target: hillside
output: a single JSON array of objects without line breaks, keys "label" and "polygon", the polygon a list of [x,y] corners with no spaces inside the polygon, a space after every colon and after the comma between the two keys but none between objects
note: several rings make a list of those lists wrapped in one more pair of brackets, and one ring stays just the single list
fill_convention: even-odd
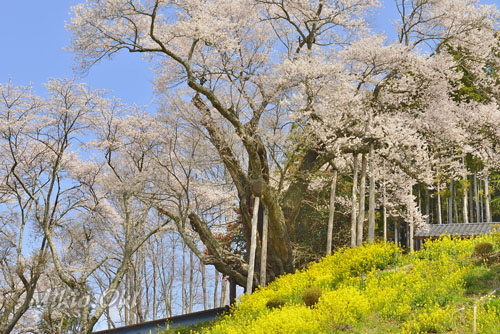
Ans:
[{"label": "hillside", "polygon": [[[201,330],[203,334],[273,333],[473,333],[474,305],[477,305],[477,333],[500,334],[500,297],[492,291],[500,287],[500,264],[486,260],[474,254],[475,245],[486,242],[493,244],[493,253],[500,249],[500,233],[466,240],[453,240],[447,237],[428,243],[423,250],[405,256],[391,243],[386,245],[379,243],[351,249],[345,248],[299,272],[283,276],[264,289],[260,289],[250,296],[243,296],[240,303],[234,307],[231,314]],[[310,307],[305,305],[304,300],[313,299],[320,289],[318,303]]]}]

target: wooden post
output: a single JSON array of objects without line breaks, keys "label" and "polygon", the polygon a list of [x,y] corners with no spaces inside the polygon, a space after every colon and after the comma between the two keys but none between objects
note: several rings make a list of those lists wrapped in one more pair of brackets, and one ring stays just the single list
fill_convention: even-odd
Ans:
[{"label": "wooden post", "polygon": [[369,187],[369,208],[368,231],[368,242],[373,243],[375,239],[375,187],[374,164],[374,146],[372,142],[370,145],[369,158],[370,162],[369,163],[369,174],[370,172],[369,179],[370,184]]},{"label": "wooden post", "polygon": [[218,306],[218,299],[219,301],[218,294],[219,276],[219,273],[216,268],[215,270],[214,281],[214,308],[217,308]]},{"label": "wooden post", "polygon": [[413,252],[414,250],[414,221],[410,222],[410,231],[409,235],[410,241],[410,251]]},{"label": "wooden post", "polygon": [[[469,222],[473,223],[475,221],[474,216],[474,186],[472,181],[471,180],[469,187],[469,196],[468,194],[469,203],[468,207],[469,211]],[[467,179],[470,180],[470,178]]]},{"label": "wooden post", "polygon": [[[411,252],[414,252],[414,223],[413,218],[412,220],[409,224],[409,233],[407,233],[407,235],[409,239],[409,247]],[[413,186],[410,186],[409,191],[409,195],[412,196],[413,192]],[[421,212],[421,203],[419,203],[419,207],[418,208],[419,212]]]},{"label": "wooden post", "polygon": [[366,185],[367,163],[367,158],[365,153],[362,154],[361,169],[360,181],[359,188],[359,208],[357,216],[357,221],[356,244],[360,247],[363,243],[363,238],[365,215]]},{"label": "wooden post", "polygon": [[475,302],[473,309],[473,333],[477,333],[477,306]]},{"label": "wooden post", "polygon": [[253,211],[251,230],[251,241],[249,259],[249,263],[247,281],[246,292],[250,295],[252,292],[253,283],[254,269],[255,262],[256,244],[256,236],[257,232],[258,214],[260,201],[260,197],[255,197]]},{"label": "wooden post", "polygon": [[[386,245],[387,241],[387,218],[386,199],[386,181],[384,177],[382,186],[383,194],[383,200],[382,204],[383,212],[383,224],[384,242]],[[383,168],[385,171],[385,160],[383,163]]]},{"label": "wooden post", "polygon": [[394,222],[394,241],[397,247],[398,245],[399,247],[399,222]]},{"label": "wooden post", "polygon": [[266,285],[266,277],[267,255],[267,250],[268,228],[268,210],[265,206],[264,209],[263,225],[262,232],[262,242],[260,272],[260,285],[263,287],[267,286]]},{"label": "wooden post", "polygon": [[384,239],[384,243],[388,242],[387,241],[387,219],[386,200],[386,195],[385,182],[384,180],[383,189],[383,227]]},{"label": "wooden post", "polygon": [[230,303],[231,305],[235,303],[236,301],[236,281],[232,278],[229,279],[230,285]]},{"label": "wooden post", "polygon": [[327,244],[326,255],[330,254],[332,249],[332,242],[333,224],[335,208],[336,194],[337,172],[335,168],[333,172],[333,173],[331,189],[330,195],[330,199],[329,216],[327,234]]},{"label": "wooden post", "polygon": [[351,247],[353,248],[356,246],[357,236],[356,237],[357,229],[357,192],[358,169],[358,155],[356,152],[353,156],[353,175],[352,196],[351,219]]}]

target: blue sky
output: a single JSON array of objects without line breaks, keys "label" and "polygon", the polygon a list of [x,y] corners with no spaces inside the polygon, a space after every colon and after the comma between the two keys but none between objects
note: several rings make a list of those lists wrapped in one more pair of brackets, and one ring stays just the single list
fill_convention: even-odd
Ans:
[{"label": "blue sky", "polygon": [[[10,77],[15,85],[22,85],[33,84],[39,94],[45,93],[42,85],[50,78],[73,77],[72,68],[75,64],[73,60],[73,55],[63,49],[69,46],[70,40],[70,33],[66,31],[65,24],[70,20],[70,7],[84,0],[34,0],[14,1],[3,2],[0,14],[0,30],[1,34],[0,59],[0,83],[5,83]],[[153,72],[149,70],[150,64],[143,60],[136,54],[130,54],[126,52],[121,52],[110,60],[106,59],[91,69],[90,73],[79,80],[89,84],[94,88],[106,89],[110,90],[125,103],[142,105],[149,104],[153,96],[152,91]],[[374,16],[374,30],[388,32],[392,39],[396,36],[392,26],[392,22],[396,16],[394,0],[384,0],[380,8]],[[482,0],[481,3],[500,5],[500,0]]]},{"label": "blue sky", "polygon": [[[1,34],[0,59],[0,83],[5,83],[10,77],[15,85],[26,85],[32,83],[39,94],[44,94],[43,84],[50,78],[73,77],[72,68],[75,64],[73,60],[73,55],[62,48],[68,47],[70,42],[70,33],[65,30],[65,23],[69,22],[71,6],[84,1],[74,0],[26,0],[22,1],[5,1],[0,12],[0,28]],[[122,53],[110,60],[106,60],[95,66],[86,77],[79,79],[92,87],[112,90],[113,94],[130,104],[135,103],[142,105],[150,103],[152,96],[152,82],[153,74],[149,69],[150,65],[139,57],[122,51]]]},{"label": "blue sky", "polygon": [[[37,93],[44,95],[43,84],[50,78],[73,77],[72,67],[76,65],[73,60],[73,55],[64,49],[70,45],[70,33],[66,31],[65,24],[70,20],[70,7],[84,0],[25,0],[23,1],[5,1],[0,12],[0,30],[2,36],[0,50],[0,83],[5,83],[10,77],[15,85],[22,85],[33,84]],[[79,79],[94,88],[106,89],[111,90],[113,94],[129,104],[135,103],[139,105],[150,104],[152,97],[152,87],[153,73],[149,70],[150,64],[143,60],[136,54],[130,54],[126,52],[121,52],[110,60],[106,59],[97,65],[84,77]],[[390,23],[393,9],[393,1],[388,1],[382,11],[388,14],[377,18],[377,30],[391,29]]]}]

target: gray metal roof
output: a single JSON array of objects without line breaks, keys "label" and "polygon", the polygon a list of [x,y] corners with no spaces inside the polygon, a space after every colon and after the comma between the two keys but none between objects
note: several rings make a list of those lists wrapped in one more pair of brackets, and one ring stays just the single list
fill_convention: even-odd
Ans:
[{"label": "gray metal roof", "polygon": [[214,320],[219,316],[228,311],[228,308],[222,307],[183,315],[175,316],[168,318],[157,320],[111,329],[94,332],[92,334],[156,334],[165,330],[167,321],[169,322],[169,327],[171,328],[181,326],[187,326],[196,324],[200,322]]},{"label": "gray metal roof", "polygon": [[453,224],[430,224],[423,228],[419,230],[415,233],[415,238],[420,238],[437,237],[444,234],[452,235],[467,236],[485,234],[493,230],[494,226],[500,225],[500,223],[470,223],[466,224],[462,223],[455,223]]}]

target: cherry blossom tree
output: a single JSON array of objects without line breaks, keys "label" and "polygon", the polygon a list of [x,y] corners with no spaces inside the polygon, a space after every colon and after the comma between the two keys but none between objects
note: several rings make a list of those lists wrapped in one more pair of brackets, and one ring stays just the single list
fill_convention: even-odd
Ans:
[{"label": "cherry blossom tree", "polygon": [[[71,330],[88,334],[103,315],[109,315],[113,293],[123,285],[128,292],[146,286],[147,256],[154,256],[154,243],[163,246],[165,229],[182,238],[182,310],[191,311],[194,303],[195,266],[214,265],[218,272],[243,286],[252,287],[295,269],[300,249],[293,241],[295,229],[304,218],[306,194],[330,192],[328,228],[325,226],[327,253],[332,251],[332,235],[336,210],[351,221],[351,247],[376,239],[375,209],[383,206],[384,216],[408,230],[407,247],[413,250],[412,233],[430,221],[430,192],[435,193],[438,222],[468,220],[475,198],[476,220],[491,221],[489,175],[499,168],[499,128],[500,15],[497,9],[472,0],[398,0],[397,39],[393,41],[369,31],[366,15],[379,4],[376,0],[299,1],[225,0],[89,0],[73,8],[74,15],[68,27],[73,32],[72,49],[84,71],[97,62],[122,50],[142,55],[153,64],[159,109],[154,112],[124,105],[72,80],[51,80],[47,85],[48,97],[36,97],[28,87],[0,86],[0,262],[0,331],[7,333],[31,320],[30,304],[36,291],[46,286],[64,285],[82,304],[70,309],[50,305],[40,310],[44,322],[62,330],[61,319],[77,319]],[[126,324],[145,318],[140,303],[124,312]],[[267,268],[261,268],[264,216],[268,219]],[[173,280],[164,278],[161,292],[169,295],[166,312],[172,312]],[[235,230],[245,239],[241,249],[231,237]],[[89,298],[99,290],[104,298],[92,304]],[[151,268],[164,273],[167,269],[156,262]],[[448,201],[447,214],[441,217],[441,204]],[[258,259],[251,267],[250,253]]]},{"label": "cherry blossom tree", "polygon": [[82,233],[88,237],[76,243],[72,241],[75,254],[79,254],[79,261],[74,264],[68,263],[62,265],[62,254],[55,247],[51,249],[56,270],[61,281],[72,290],[80,294],[83,298],[92,293],[91,286],[101,268],[105,265],[111,275],[103,297],[94,307],[89,303],[79,310],[80,333],[91,333],[93,327],[106,310],[113,297],[113,292],[119,288],[124,276],[129,269],[134,255],[153,235],[167,229],[170,219],[154,219],[153,211],[159,200],[159,196],[154,190],[153,183],[156,165],[150,152],[157,147],[161,133],[155,132],[154,120],[141,110],[128,110],[117,102],[105,100],[102,108],[95,110],[94,116],[88,123],[94,137],[90,147],[96,152],[96,162],[89,162],[88,170],[82,171],[73,164],[86,165],[76,159],[72,160],[72,173],[77,180],[87,180],[90,174],[94,176],[93,182],[83,182],[87,187],[88,198],[87,209],[80,218],[68,223],[60,234],[68,236],[64,240],[74,240]]},{"label": "cherry blossom tree", "polygon": [[95,103],[95,97],[83,87],[66,80],[53,80],[46,85],[50,95],[46,100],[34,96],[29,87],[16,87],[9,83],[0,87],[2,97],[1,114],[0,145],[2,153],[1,171],[2,193],[4,201],[1,205],[2,215],[2,307],[0,313],[0,328],[3,333],[9,333],[28,310],[40,278],[46,266],[50,241],[41,230],[54,228],[77,210],[82,204],[77,185],[64,183],[65,173],[64,164],[75,136],[83,129],[81,122]]},{"label": "cherry blossom tree", "polygon": [[[2,332],[9,333],[29,308],[41,276],[48,273],[49,262],[53,280],[67,288],[79,301],[68,309],[78,320],[78,333],[89,333],[111,302],[135,253],[151,236],[165,229],[170,219],[150,219],[158,199],[151,187],[155,165],[150,152],[156,143],[152,133],[148,133],[143,112],[128,109],[117,101],[106,98],[102,92],[92,90],[71,80],[52,80],[47,84],[48,98],[40,98],[32,95],[29,89],[8,84],[0,87],[2,96],[0,148],[2,152],[1,174],[2,188],[2,278],[1,282],[2,294],[0,321]],[[106,268],[111,275],[102,298],[91,304],[100,272]],[[49,314],[60,311],[55,306]]]},{"label": "cherry blossom tree", "polygon": [[[219,158],[229,173],[235,186],[244,226],[250,228],[253,184],[262,184],[262,202],[269,212],[269,238],[270,242],[268,268],[270,278],[293,269],[292,249],[288,230],[297,217],[299,205],[310,178],[309,174],[317,170],[333,156],[318,146],[307,148],[302,140],[282,143],[276,142],[273,138],[290,138],[289,121],[305,124],[302,120],[293,121],[289,109],[311,112],[316,103],[314,95],[327,76],[320,73],[336,73],[340,67],[335,63],[321,63],[329,57],[326,51],[341,48],[366,26],[362,18],[375,1],[350,1],[337,5],[333,3],[288,1],[241,1],[187,2],[139,1],[126,2],[110,1],[106,2],[89,2],[73,8],[75,15],[70,26],[74,34],[72,47],[84,68],[122,49],[150,55],[155,59],[158,71],[158,91],[171,95],[175,90],[167,88],[180,82],[188,86],[192,107],[185,111],[185,116],[199,119],[203,132],[216,150]],[[215,248],[216,240],[193,211],[190,217],[193,225],[212,254],[218,254],[220,258],[216,266],[219,271],[235,277],[241,285],[245,285],[246,277],[244,266],[237,270],[239,275],[232,271],[229,258]],[[236,139],[236,146],[231,146],[223,131],[230,131]],[[293,91],[307,94],[301,101],[293,101]],[[282,104],[283,99],[289,99],[288,104]],[[240,148],[244,155],[236,154]],[[313,78],[320,74],[320,80]]]},{"label": "cherry blossom tree", "polygon": [[[259,196],[269,213],[269,279],[293,269],[293,255],[289,232],[296,222],[301,202],[314,174],[336,157],[348,154],[361,155],[361,180],[365,179],[368,160],[381,159],[386,161],[384,180],[397,180],[392,191],[387,183],[387,198],[412,227],[424,221],[409,190],[418,182],[431,183],[435,158],[430,150],[431,140],[427,128],[433,126],[458,132],[458,123],[447,122],[471,111],[498,110],[494,102],[480,106],[469,103],[461,104],[453,99],[453,93],[461,83],[456,59],[449,48],[466,48],[474,53],[472,60],[491,58],[491,48],[497,41],[493,34],[498,24],[498,13],[493,6],[482,6],[473,0],[399,1],[398,41],[388,42],[381,36],[368,33],[365,16],[378,2],[369,0],[321,1],[265,1],[255,0],[227,1],[109,1],[88,1],[73,8],[74,15],[69,26],[73,34],[72,49],[83,70],[89,70],[93,64],[122,50],[147,56],[155,66],[157,92],[163,101],[175,101],[181,123],[197,131],[213,149],[217,160],[230,175],[244,226],[250,231],[254,196]],[[245,262],[222,250],[210,228],[194,208],[189,208],[188,219],[211,255],[210,261],[219,271],[236,279],[241,286],[246,284],[247,267]],[[364,195],[359,205],[354,197],[352,207],[357,207],[353,230],[357,233],[354,244],[363,242],[364,214]],[[174,221],[184,221],[179,213],[164,207],[163,212]],[[471,63],[477,77],[488,79],[476,65]],[[370,204],[373,209],[375,187],[370,187]],[[445,122],[435,123],[440,112],[447,116]],[[453,143],[461,143],[460,134],[453,133]],[[164,105],[171,111],[173,102]],[[374,230],[372,217],[369,231]]]}]

